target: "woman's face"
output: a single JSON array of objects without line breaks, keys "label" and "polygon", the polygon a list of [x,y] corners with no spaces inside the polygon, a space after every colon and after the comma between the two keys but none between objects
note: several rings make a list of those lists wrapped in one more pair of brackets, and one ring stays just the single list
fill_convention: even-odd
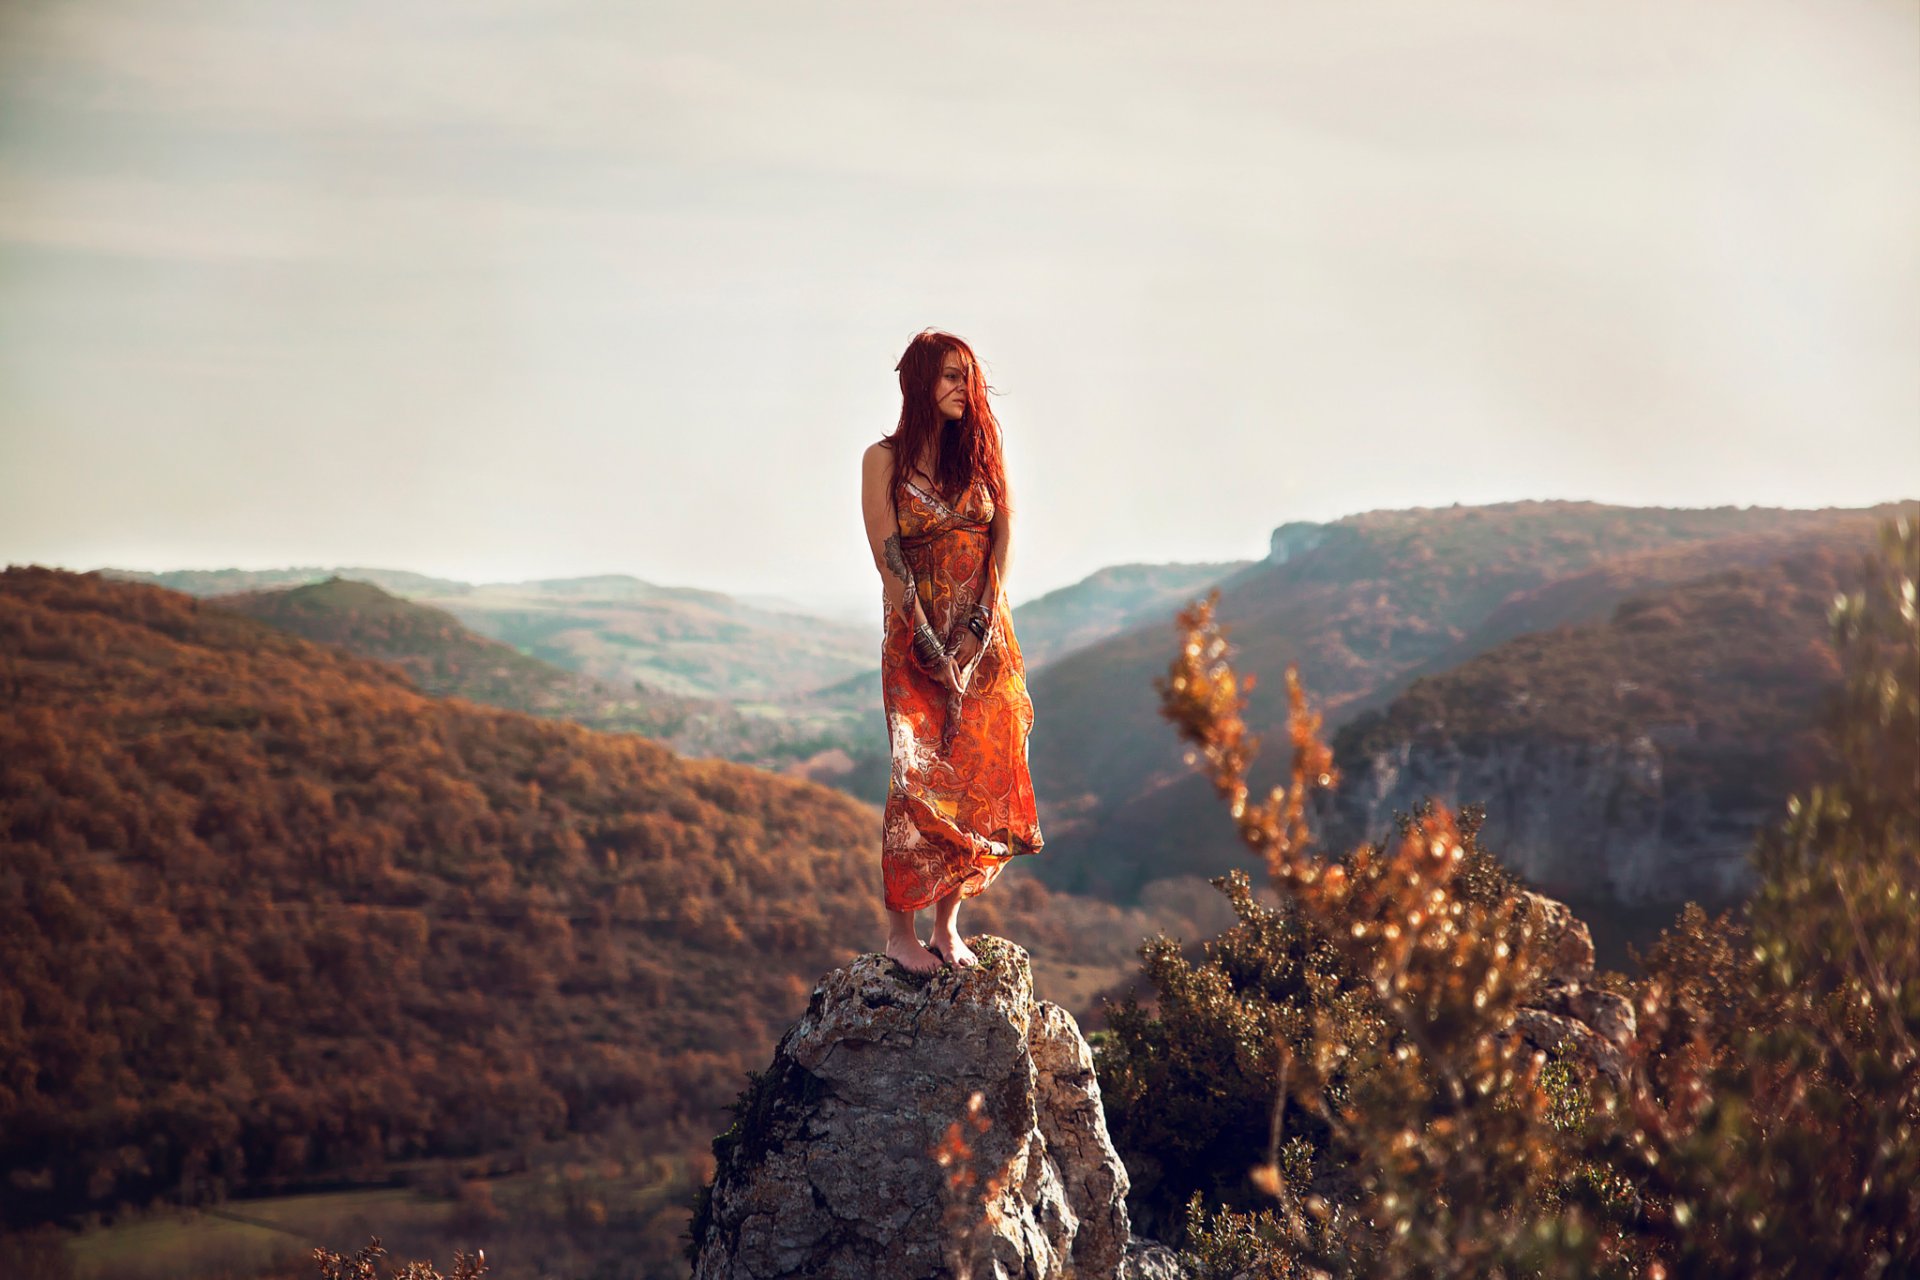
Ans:
[{"label": "woman's face", "polygon": [[939,411],[944,418],[951,421],[960,419],[965,414],[966,404],[967,375],[964,359],[957,351],[947,351],[943,357],[942,368],[936,380],[933,394]]}]

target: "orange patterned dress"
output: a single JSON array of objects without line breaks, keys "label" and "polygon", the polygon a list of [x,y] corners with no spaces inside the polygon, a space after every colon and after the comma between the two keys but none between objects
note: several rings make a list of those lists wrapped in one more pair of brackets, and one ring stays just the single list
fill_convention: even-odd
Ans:
[{"label": "orange patterned dress", "polygon": [[986,642],[962,676],[963,692],[955,693],[920,667],[912,652],[912,622],[887,606],[882,656],[883,700],[891,746],[891,771],[883,824],[882,856],[885,904],[891,910],[917,910],[958,889],[965,898],[984,892],[1012,857],[1040,852],[1043,844],[1028,767],[1027,744],[1034,714],[1004,592],[997,590],[990,558],[993,499],[978,483],[952,507],[911,480],[901,479],[893,490],[900,545],[929,625],[951,648],[976,601],[992,592],[992,620]]}]

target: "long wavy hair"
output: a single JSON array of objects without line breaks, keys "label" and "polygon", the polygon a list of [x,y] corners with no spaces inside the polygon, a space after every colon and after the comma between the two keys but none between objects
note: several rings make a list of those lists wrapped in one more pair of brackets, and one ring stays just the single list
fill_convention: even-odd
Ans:
[{"label": "long wavy hair", "polygon": [[[933,479],[942,499],[957,500],[976,482],[984,482],[996,506],[1003,501],[1005,475],[1000,427],[986,399],[990,389],[971,347],[959,336],[930,328],[915,335],[896,366],[902,395],[900,416],[895,430],[881,441],[891,449],[893,484],[910,475],[930,442],[936,446]],[[949,424],[937,408],[932,395],[947,353],[958,352],[966,368],[966,408],[962,418]]]}]

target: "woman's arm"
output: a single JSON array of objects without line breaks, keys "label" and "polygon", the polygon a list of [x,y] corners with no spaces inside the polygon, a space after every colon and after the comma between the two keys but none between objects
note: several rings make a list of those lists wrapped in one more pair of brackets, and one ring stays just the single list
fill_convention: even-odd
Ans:
[{"label": "woman's arm", "polygon": [[[997,625],[998,611],[997,607],[1010,558],[1012,510],[1008,496],[1008,485],[1003,478],[1001,499],[995,503],[995,512],[990,525],[990,548],[985,569],[985,580],[978,604],[985,609],[986,638],[991,638]],[[958,667],[966,671],[984,645],[970,630],[963,630],[954,657]]]},{"label": "woman's arm", "polygon": [[862,459],[862,511],[867,535],[876,567],[882,576],[884,593],[889,609],[901,613],[910,630],[925,622],[911,568],[907,563],[899,541],[897,518],[891,494],[891,451],[878,443],[869,447]]},{"label": "woman's arm", "polygon": [[1010,559],[1011,531],[1013,512],[1009,480],[1003,476],[1001,496],[995,505],[995,513],[991,522],[992,546],[990,559],[991,573],[988,592],[983,601],[992,609],[996,608],[999,595],[1004,583]]},{"label": "woman's arm", "polygon": [[[889,612],[899,614],[910,632],[917,634],[927,623],[914,578],[899,540],[897,516],[892,499],[890,450],[878,443],[869,447],[862,458],[862,512],[871,553],[883,581],[883,589]],[[957,679],[950,659],[941,658],[933,673],[952,688]]]}]

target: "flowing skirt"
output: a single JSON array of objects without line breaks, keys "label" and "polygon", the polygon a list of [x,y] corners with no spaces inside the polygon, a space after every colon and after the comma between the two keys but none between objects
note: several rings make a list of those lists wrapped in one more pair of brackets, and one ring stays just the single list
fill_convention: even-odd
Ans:
[{"label": "flowing skirt", "polygon": [[[882,653],[883,700],[890,741],[891,771],[883,821],[882,858],[886,907],[914,911],[954,892],[970,898],[985,890],[1013,857],[1040,852],[1042,846],[1026,751],[1034,713],[1005,595],[996,590],[988,639],[964,679],[964,692],[956,694],[921,668],[912,653],[912,625],[897,611],[887,608]],[[953,508],[909,483],[896,497],[903,547],[927,621],[944,641],[961,633],[976,601],[989,589],[991,499],[978,487]]]}]

